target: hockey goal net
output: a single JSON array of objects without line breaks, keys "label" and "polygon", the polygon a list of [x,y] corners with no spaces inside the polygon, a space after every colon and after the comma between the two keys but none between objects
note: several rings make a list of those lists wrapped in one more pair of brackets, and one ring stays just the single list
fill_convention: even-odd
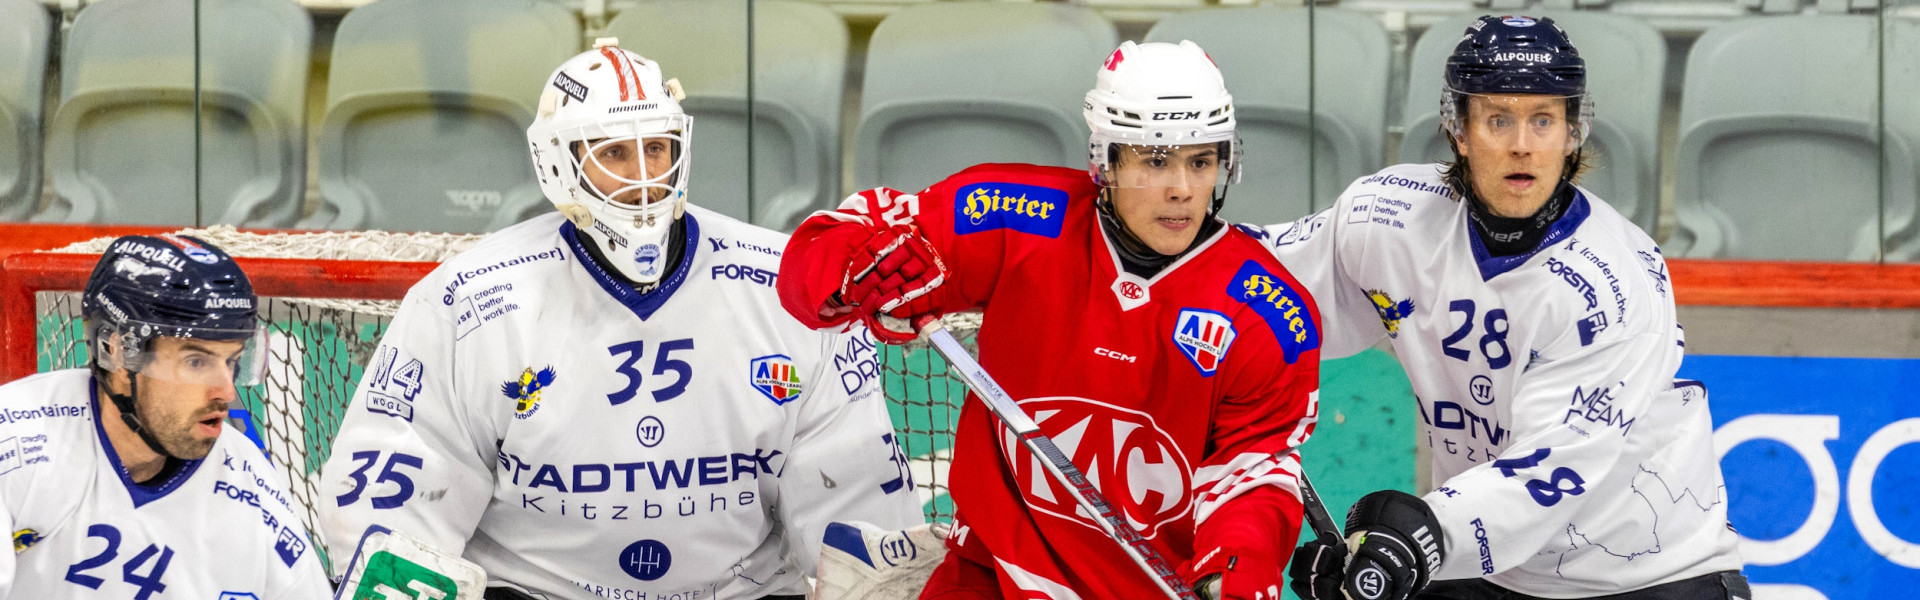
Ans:
[{"label": "hockey goal net", "polygon": [[[310,532],[317,521],[316,506],[325,499],[319,485],[319,472],[364,369],[407,289],[442,261],[475,243],[480,236],[383,232],[257,233],[217,227],[178,231],[211,242],[236,257],[261,297],[261,322],[267,329],[268,365],[261,385],[244,387],[230,413],[234,426],[247,433],[285,473],[285,482]],[[6,352],[0,364],[6,382],[37,372],[86,366],[89,357],[82,333],[79,290],[112,237],[103,237],[46,251],[15,254],[0,264],[0,335],[5,337]],[[891,412],[928,518],[950,521],[953,507],[947,497],[947,467],[951,437],[965,393],[964,384],[950,377],[938,353],[926,347],[881,347],[881,373]],[[969,345],[979,320],[966,315],[949,318],[950,327]],[[315,536],[314,547],[326,550]]]}]

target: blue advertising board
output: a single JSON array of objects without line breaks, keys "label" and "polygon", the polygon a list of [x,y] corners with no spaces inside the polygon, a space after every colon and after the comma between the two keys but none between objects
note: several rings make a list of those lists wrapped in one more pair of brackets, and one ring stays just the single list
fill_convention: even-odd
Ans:
[{"label": "blue advertising board", "polygon": [[1727,356],[1687,356],[1679,377],[1706,382],[1710,395],[1717,447],[1726,481],[1730,521],[1742,537],[1741,551],[1758,600],[1868,599],[1920,597],[1920,390],[1920,360]]}]

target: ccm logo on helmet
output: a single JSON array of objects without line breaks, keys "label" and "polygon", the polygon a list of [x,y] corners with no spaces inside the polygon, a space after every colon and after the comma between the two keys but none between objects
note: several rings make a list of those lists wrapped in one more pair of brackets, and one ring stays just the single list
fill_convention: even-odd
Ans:
[{"label": "ccm logo on helmet", "polygon": [[1157,121],[1168,120],[1188,120],[1201,118],[1201,111],[1176,111],[1174,112],[1156,112],[1151,114],[1151,120]]}]

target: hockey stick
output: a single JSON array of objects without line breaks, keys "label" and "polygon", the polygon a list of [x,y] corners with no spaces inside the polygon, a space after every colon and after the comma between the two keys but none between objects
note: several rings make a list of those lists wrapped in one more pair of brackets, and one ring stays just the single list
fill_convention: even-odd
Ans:
[{"label": "hockey stick", "polygon": [[1348,552],[1339,528],[1303,471],[1299,476],[1300,490],[1302,495],[1306,520],[1320,541],[1333,547],[1343,554]]},{"label": "hockey stick", "polygon": [[954,371],[1005,427],[1012,431],[1032,454],[1043,459],[1040,463],[1054,479],[1065,484],[1081,508],[1096,517],[1095,523],[1118,543],[1133,561],[1160,587],[1167,597],[1179,600],[1198,600],[1198,596],[1156,550],[1124,521],[1097,490],[1092,487],[1080,470],[1065,457],[1050,438],[1039,430],[1038,426],[992,378],[936,318],[921,328],[922,336],[928,338]]}]

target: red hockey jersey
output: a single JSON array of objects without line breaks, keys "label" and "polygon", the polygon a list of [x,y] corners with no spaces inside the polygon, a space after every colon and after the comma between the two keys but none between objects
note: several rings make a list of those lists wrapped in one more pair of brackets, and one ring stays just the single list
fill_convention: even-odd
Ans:
[{"label": "red hockey jersey", "polygon": [[[1280,522],[1292,524],[1288,537],[1275,544],[1283,564],[1300,524],[1297,447],[1312,433],[1317,411],[1319,327],[1312,298],[1260,243],[1233,227],[1225,227],[1149,280],[1125,273],[1098,221],[1095,204],[1099,190],[1082,170],[995,163],[973,167],[913,195],[881,189],[854,195],[839,210],[816,213],[797,229],[784,256],[779,286],[786,309],[814,327],[828,326],[818,309],[833,293],[855,244],[866,241],[871,222],[916,223],[950,268],[949,280],[932,293],[939,313],[983,309],[983,325],[977,336],[980,361],[1130,523],[1174,565],[1192,559],[1195,531],[1218,507],[1268,485],[1285,495]],[[958,520],[948,544],[963,556],[995,569],[1008,598],[1149,598],[1161,592],[1077,505],[1066,487],[1049,479],[1036,459],[970,398],[958,425],[950,482]]]}]

